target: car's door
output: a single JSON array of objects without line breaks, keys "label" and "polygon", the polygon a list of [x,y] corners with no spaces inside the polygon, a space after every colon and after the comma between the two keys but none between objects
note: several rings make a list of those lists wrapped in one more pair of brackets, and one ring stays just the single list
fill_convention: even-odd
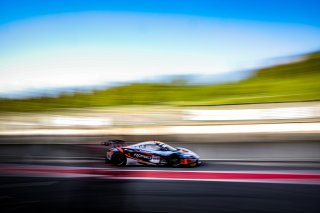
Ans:
[{"label": "car's door", "polygon": [[148,143],[146,144],[139,145],[138,150],[137,148],[133,154],[133,156],[134,158],[147,163],[158,164],[160,161],[160,157],[156,154],[155,153],[161,150],[161,147],[158,145],[154,143]]},{"label": "car's door", "polygon": [[148,163],[149,162],[151,158],[151,154],[147,152],[146,147],[146,145],[145,144],[141,144],[139,145],[134,148],[130,150],[128,150],[129,152],[127,156],[131,156],[129,157],[140,162],[144,162]]},{"label": "car's door", "polygon": [[159,144],[155,143],[149,143],[151,144],[147,144],[145,148],[148,153],[150,153],[151,157],[151,159],[149,161],[150,163],[155,164],[159,164],[161,160],[161,151],[162,153],[161,146]]}]

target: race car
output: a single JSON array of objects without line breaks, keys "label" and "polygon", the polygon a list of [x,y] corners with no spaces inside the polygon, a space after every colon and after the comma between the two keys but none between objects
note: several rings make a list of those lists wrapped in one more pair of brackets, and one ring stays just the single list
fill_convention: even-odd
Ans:
[{"label": "race car", "polygon": [[117,166],[125,166],[129,160],[132,161],[132,160],[141,164],[148,165],[168,166],[172,167],[187,166],[193,167],[202,164],[197,154],[185,148],[176,147],[176,148],[159,141],[148,141],[126,146],[125,141],[119,140],[111,140],[102,143],[108,147],[105,158],[106,163],[111,163]]}]

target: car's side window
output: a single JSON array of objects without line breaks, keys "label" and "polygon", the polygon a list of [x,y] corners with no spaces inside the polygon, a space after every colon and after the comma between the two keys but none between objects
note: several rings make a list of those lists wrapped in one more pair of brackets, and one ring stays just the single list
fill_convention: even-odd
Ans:
[{"label": "car's side window", "polygon": [[148,150],[156,151],[160,150],[160,147],[158,145],[154,144],[147,144],[145,148]]}]

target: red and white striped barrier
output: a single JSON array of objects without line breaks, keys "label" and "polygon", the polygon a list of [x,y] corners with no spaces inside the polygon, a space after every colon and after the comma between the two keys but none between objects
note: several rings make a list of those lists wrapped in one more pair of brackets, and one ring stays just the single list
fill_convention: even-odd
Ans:
[{"label": "red and white striped barrier", "polygon": [[289,183],[312,184],[320,184],[320,171],[289,171],[285,172],[273,171],[263,171],[259,172],[255,171],[188,171],[166,170],[120,170],[109,168],[70,167],[55,166],[17,165],[2,165],[0,168],[0,175],[26,176],[47,177],[94,177],[110,179],[132,179],[155,180],[176,180],[199,181],[219,181],[242,182],[256,182],[279,183]]}]

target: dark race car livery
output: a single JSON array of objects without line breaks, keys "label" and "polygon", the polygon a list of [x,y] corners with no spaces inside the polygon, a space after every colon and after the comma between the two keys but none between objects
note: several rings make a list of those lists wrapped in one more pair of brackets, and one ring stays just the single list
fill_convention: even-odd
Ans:
[{"label": "dark race car livery", "polygon": [[109,147],[106,153],[105,160],[117,166],[126,166],[129,158],[141,164],[148,165],[170,166],[174,167],[183,166],[190,166],[192,167],[201,164],[199,157],[197,154],[185,148],[173,147],[161,142],[157,141],[150,141],[142,142],[137,144],[126,146],[124,141],[116,140],[112,140],[105,142],[102,144],[109,146]]}]

